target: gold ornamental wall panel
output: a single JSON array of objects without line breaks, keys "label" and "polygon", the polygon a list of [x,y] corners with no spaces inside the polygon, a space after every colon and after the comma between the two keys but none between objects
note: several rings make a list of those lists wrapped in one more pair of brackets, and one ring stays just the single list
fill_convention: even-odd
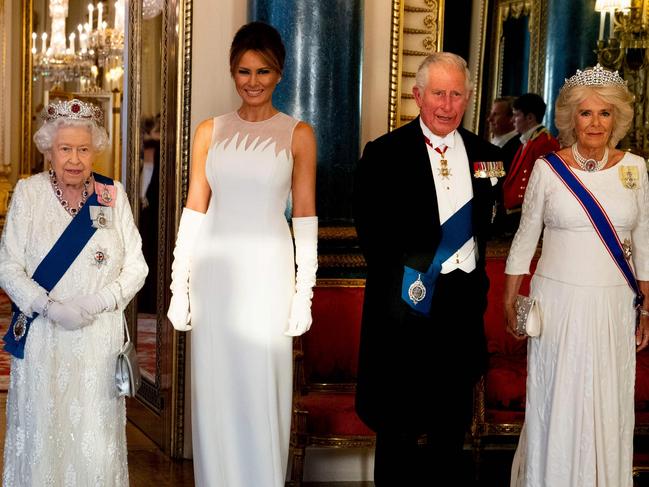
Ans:
[{"label": "gold ornamental wall panel", "polygon": [[392,130],[414,119],[418,115],[419,111],[412,94],[417,69],[425,57],[434,52],[442,50],[443,34],[444,0],[393,0],[392,8],[391,54],[390,61],[389,130]]}]

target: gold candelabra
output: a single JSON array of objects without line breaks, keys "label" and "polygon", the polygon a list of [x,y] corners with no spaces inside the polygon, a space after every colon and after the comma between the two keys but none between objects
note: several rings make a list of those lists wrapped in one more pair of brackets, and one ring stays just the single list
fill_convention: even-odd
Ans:
[{"label": "gold candelabra", "polygon": [[[634,119],[630,131],[622,142],[622,147],[631,149],[645,157],[649,156],[649,101],[646,95],[647,87],[647,77],[646,68],[649,55],[649,0],[597,0],[595,9],[600,12],[600,25],[596,53],[599,64],[609,69],[619,71],[621,76],[627,81],[629,90],[635,96],[634,107]],[[608,38],[604,37],[606,15],[609,16]]]}]

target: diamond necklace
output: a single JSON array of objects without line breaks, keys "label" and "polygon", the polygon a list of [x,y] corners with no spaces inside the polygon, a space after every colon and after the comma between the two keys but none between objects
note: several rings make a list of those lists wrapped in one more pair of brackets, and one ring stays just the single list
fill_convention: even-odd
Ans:
[{"label": "diamond necklace", "polygon": [[575,160],[582,170],[589,172],[594,172],[599,170],[607,164],[608,160],[608,156],[609,152],[608,147],[605,147],[604,155],[602,159],[598,161],[592,158],[587,158],[581,155],[578,151],[577,147],[577,143],[572,144],[572,153]]},{"label": "diamond necklace", "polygon": [[59,187],[57,179],[53,169],[50,169],[49,172],[50,180],[55,192],[57,198],[63,207],[71,216],[75,216],[85,203],[87,199],[89,194],[90,178],[86,179],[83,184],[84,187],[81,195],[81,199],[78,204],[77,208],[70,208],[69,202],[63,198],[63,190]]}]

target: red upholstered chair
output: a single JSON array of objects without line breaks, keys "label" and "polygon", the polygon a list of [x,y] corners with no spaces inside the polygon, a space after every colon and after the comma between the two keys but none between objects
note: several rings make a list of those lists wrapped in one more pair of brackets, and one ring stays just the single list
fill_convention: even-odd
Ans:
[{"label": "red upholstered chair", "polygon": [[[485,314],[484,321],[489,356],[488,369],[475,388],[473,421],[471,430],[473,441],[474,460],[479,464],[483,438],[494,436],[516,436],[520,434],[524,418],[527,368],[526,341],[517,341],[505,331],[502,299],[504,288],[504,273],[506,257],[487,257],[487,271],[490,281],[490,288],[488,296],[488,307]],[[520,292],[528,295],[530,277],[526,276]]]},{"label": "red upholstered chair", "polygon": [[310,331],[295,341],[294,392],[290,460],[289,466],[292,484],[299,486],[302,482],[305,448],[311,446],[341,448],[374,447],[374,433],[365,426],[355,413],[354,402],[361,317],[364,292],[364,280],[330,279],[319,280],[314,292],[312,311],[313,315],[313,324]]}]

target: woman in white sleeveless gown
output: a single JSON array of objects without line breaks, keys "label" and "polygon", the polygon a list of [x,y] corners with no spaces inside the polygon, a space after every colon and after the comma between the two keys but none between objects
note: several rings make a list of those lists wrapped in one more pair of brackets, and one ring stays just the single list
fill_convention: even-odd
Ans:
[{"label": "woman in white sleeveless gown", "polygon": [[[173,295],[168,315],[176,330],[192,330],[192,429],[195,480],[198,487],[283,487],[287,468],[292,392],[292,337],[304,333],[311,324],[310,306],[317,265],[317,218],[315,214],[315,137],[310,126],[274,109],[271,94],[279,81],[284,59],[284,49],[277,31],[266,24],[254,22],[241,28],[234,38],[230,54],[231,70],[242,104],[238,110],[200,123],[194,141],[188,200],[182,216],[175,249],[172,276]],[[290,194],[292,198],[292,224],[295,241],[295,260],[291,232],[284,215]]]},{"label": "woman in white sleeveless gown", "polygon": [[[597,234],[584,209],[545,160],[539,159],[535,164],[525,196],[520,226],[512,244],[506,267],[505,306],[508,331],[516,337],[516,318],[513,304],[524,274],[529,272],[529,265],[543,229],[543,249],[531,285],[531,294],[539,303],[542,321],[541,335],[528,341],[528,369],[525,423],[512,468],[512,487],[631,487],[634,419],[635,352],[646,347],[649,341],[649,298],[645,299],[637,328],[633,291]],[[608,216],[619,238],[631,251],[630,263],[634,269],[640,289],[646,296],[649,290],[649,183],[643,158],[614,148],[628,129],[632,119],[631,96],[620,76],[598,67],[578,73],[565,83],[557,100],[556,121],[563,149],[556,153],[599,202]]]}]

